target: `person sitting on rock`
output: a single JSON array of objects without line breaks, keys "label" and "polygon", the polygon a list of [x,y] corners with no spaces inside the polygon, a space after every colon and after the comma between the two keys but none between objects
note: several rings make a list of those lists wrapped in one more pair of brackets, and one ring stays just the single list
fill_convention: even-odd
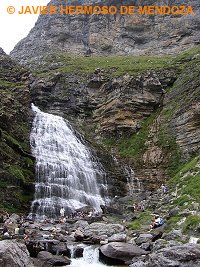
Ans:
[{"label": "person sitting on rock", "polygon": [[164,224],[164,220],[158,215],[155,215],[154,220],[153,220],[151,225],[150,226],[150,230],[153,229],[154,229],[163,225]]},{"label": "person sitting on rock", "polygon": [[25,237],[26,236],[25,229],[21,224],[19,227],[18,235],[22,237]]},{"label": "person sitting on rock", "polygon": [[15,229],[15,235],[19,235],[19,226],[17,225]]}]

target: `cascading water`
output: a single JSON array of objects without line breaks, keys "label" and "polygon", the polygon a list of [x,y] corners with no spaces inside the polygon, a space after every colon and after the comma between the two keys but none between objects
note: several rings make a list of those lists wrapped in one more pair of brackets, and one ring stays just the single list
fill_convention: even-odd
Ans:
[{"label": "cascading water", "polygon": [[[84,248],[83,255],[83,257],[79,258],[74,258],[73,255],[73,246],[71,246],[72,257],[71,260],[71,264],[66,266],[73,267],[104,267],[109,265],[107,265],[99,261],[99,248],[93,245],[88,246],[83,244],[80,246]],[[125,267],[125,265],[117,265],[120,267]],[[110,264],[109,266],[112,267]]]},{"label": "cascading water", "polygon": [[94,159],[88,149],[75,135],[68,122],[61,117],[40,111],[37,107],[32,104],[32,109],[35,114],[30,140],[32,149],[32,152],[36,159],[36,174],[35,195],[35,199],[32,204],[31,213],[32,217],[40,218],[45,216],[49,218],[54,218],[58,216],[60,208],[63,206],[68,214],[77,209],[87,206],[92,207],[95,211],[100,212],[101,210],[100,205],[105,205],[106,197],[106,192],[105,175],[101,167]]},{"label": "cascading water", "polygon": [[139,192],[142,190],[142,186],[140,181],[139,180],[135,175],[135,173],[130,167],[127,167],[126,166],[125,171],[127,175],[127,183],[129,194],[129,195],[133,195],[134,193]]}]

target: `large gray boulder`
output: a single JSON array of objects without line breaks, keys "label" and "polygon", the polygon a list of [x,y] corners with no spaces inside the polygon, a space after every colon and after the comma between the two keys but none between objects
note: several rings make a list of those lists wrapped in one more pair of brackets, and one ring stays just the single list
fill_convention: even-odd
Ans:
[{"label": "large gray boulder", "polygon": [[[129,266],[132,267],[200,267],[200,244],[183,244],[185,245],[180,245],[161,249],[148,255],[148,260],[143,261],[142,259],[138,261],[134,261],[134,259],[133,258],[133,263]],[[139,263],[140,265],[137,264]]]},{"label": "large gray boulder", "polygon": [[32,266],[31,263],[31,259],[28,251],[25,245],[25,244],[12,240],[3,240],[5,241],[0,241],[0,266],[3,267],[23,267]]},{"label": "large gray boulder", "polygon": [[38,253],[37,260],[38,258],[41,262],[41,267],[45,267],[58,266],[62,266],[69,265],[71,262],[69,258],[68,257],[53,255],[49,252],[45,251],[42,251]]},{"label": "large gray boulder", "polygon": [[110,259],[116,259],[125,262],[130,261],[133,257],[147,254],[148,253],[144,250],[135,245],[129,243],[121,242],[112,242],[110,243],[109,243],[100,247],[100,258],[104,258],[104,256]]},{"label": "large gray boulder", "polygon": [[107,235],[109,237],[113,235],[114,234],[123,232],[125,229],[123,225],[119,224],[115,224],[97,223],[92,223],[87,227],[85,228],[84,235],[88,237],[98,236]]},{"label": "large gray boulder", "polygon": [[135,241],[138,246],[139,244],[139,246],[143,243],[150,242],[152,239],[153,237],[154,236],[149,233],[143,233],[145,234],[140,234]]}]

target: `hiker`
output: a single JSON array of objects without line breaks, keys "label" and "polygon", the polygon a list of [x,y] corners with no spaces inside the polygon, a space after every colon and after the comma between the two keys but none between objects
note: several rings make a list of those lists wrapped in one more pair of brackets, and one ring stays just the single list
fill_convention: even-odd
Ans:
[{"label": "hiker", "polygon": [[151,225],[150,226],[150,230],[153,229],[154,229],[163,225],[164,224],[164,220],[158,215],[155,215],[154,220],[153,220]]},{"label": "hiker", "polygon": [[166,185],[162,184],[161,187],[162,194],[163,194],[167,193],[167,189]]},{"label": "hiker", "polygon": [[60,212],[61,219],[62,218],[64,218],[65,211],[64,207],[61,207]]}]

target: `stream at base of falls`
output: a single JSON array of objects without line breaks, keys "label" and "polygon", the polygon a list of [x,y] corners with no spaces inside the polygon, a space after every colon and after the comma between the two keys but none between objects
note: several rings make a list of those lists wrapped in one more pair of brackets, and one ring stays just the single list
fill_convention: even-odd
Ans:
[{"label": "stream at base of falls", "polygon": [[[83,253],[83,257],[79,258],[73,258],[73,247],[71,247],[72,254],[71,263],[70,265],[66,265],[66,267],[102,267],[109,266],[105,264],[100,262],[99,259],[99,247],[92,245],[88,246],[81,244],[81,248],[82,246],[84,249]],[[117,265],[117,267],[124,267],[127,265]],[[110,265],[108,265],[111,267],[114,267]]]}]

